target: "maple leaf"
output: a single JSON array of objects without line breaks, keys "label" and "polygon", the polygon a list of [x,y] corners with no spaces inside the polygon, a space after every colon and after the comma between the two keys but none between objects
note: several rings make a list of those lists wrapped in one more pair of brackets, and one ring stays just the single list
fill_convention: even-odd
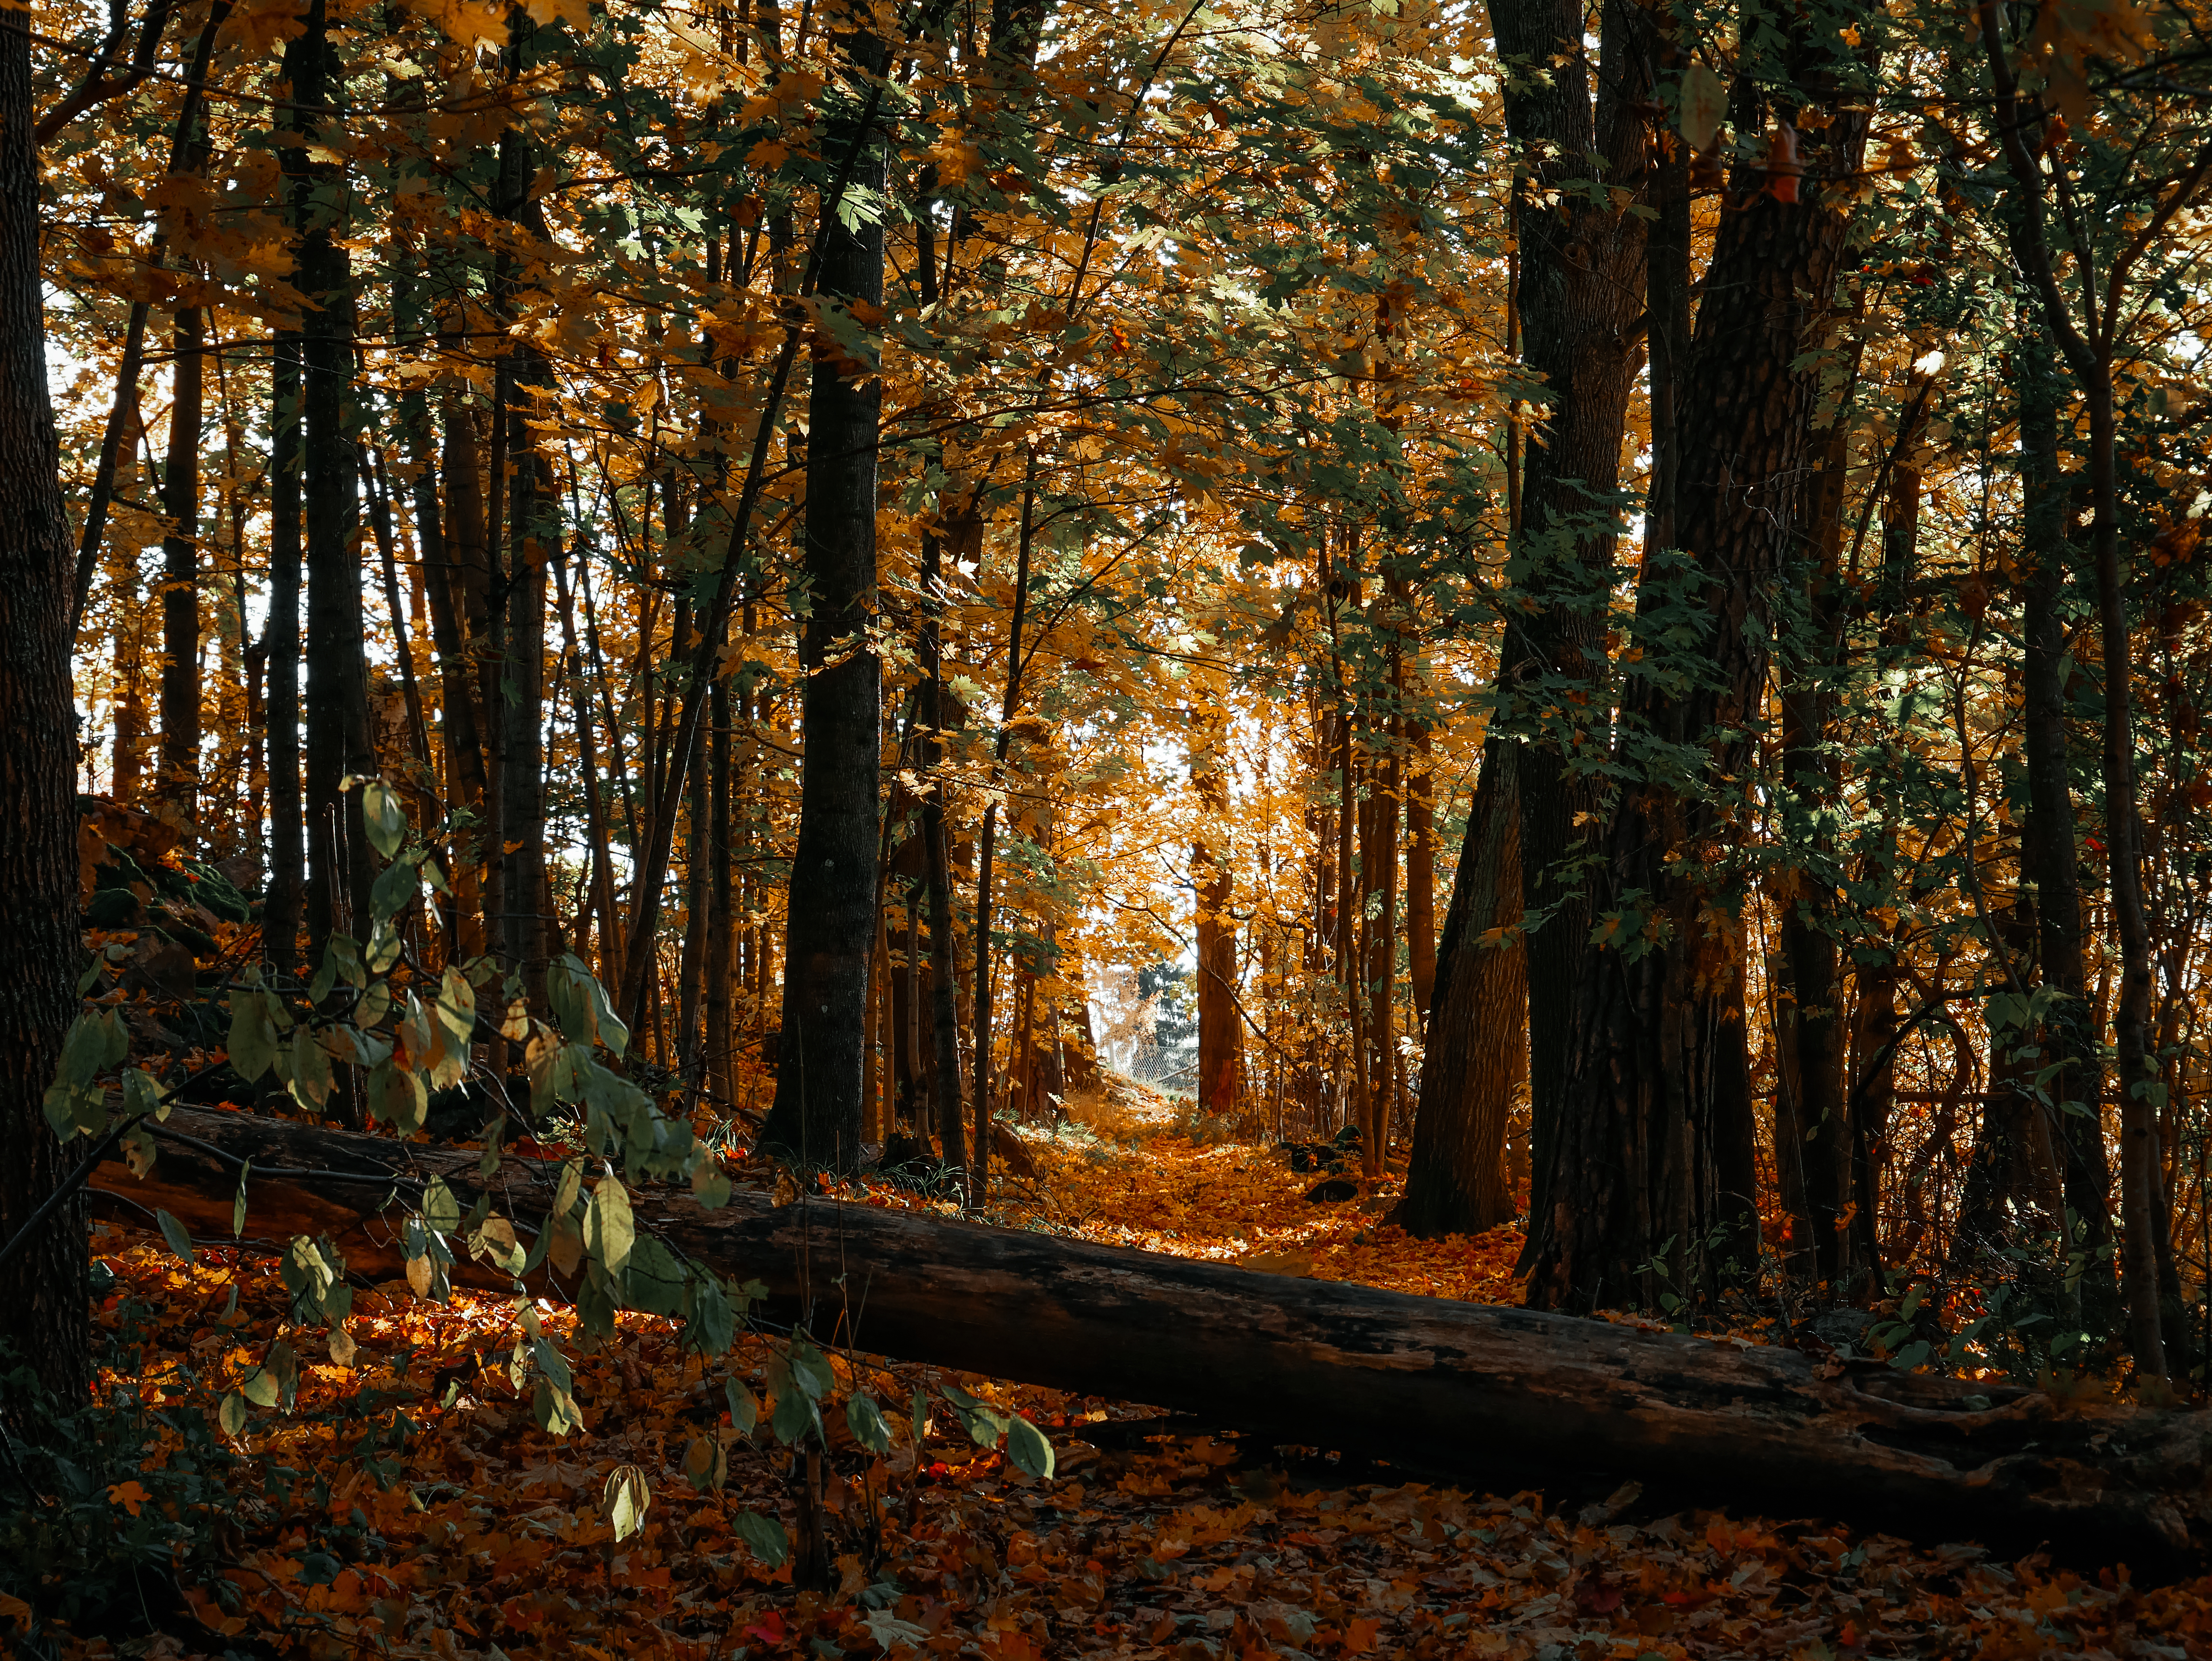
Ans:
[{"label": "maple leaf", "polygon": [[137,1518],[153,1496],[136,1479],[108,1487],[106,1493],[111,1502],[124,1508],[131,1517]]}]

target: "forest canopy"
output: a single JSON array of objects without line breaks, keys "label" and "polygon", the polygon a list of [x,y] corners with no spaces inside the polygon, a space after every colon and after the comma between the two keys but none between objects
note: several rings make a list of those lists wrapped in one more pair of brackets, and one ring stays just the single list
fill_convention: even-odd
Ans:
[{"label": "forest canopy", "polygon": [[[887,1454],[905,1408],[864,1390],[814,1285],[688,1254],[681,1217],[763,1194],[1081,1233],[1048,1202],[1067,1143],[1152,1102],[1185,1141],[1286,1164],[1376,1241],[1488,1241],[1486,1299],[1772,1343],[1902,1372],[2166,1408],[2203,1400],[2212,1355],[2205,516],[2212,508],[2212,21],[2193,0],[1833,3],[932,0],[64,0],[0,18],[0,1330],[51,1403],[103,1378],[88,1195],[189,1262],[235,1181],[234,1246],[260,1206],[291,1301],[208,1434],[295,1399],[301,1330],[349,1368],[361,1215],[290,1168],[316,1147],[392,1163],[380,1251],[434,1305],[489,1277],[517,1289],[513,1382],[545,1437],[584,1429],[573,1366],[642,1315],[711,1358],[775,1329],[764,1417],[792,1461],[796,1531],[749,1511],[763,1555],[827,1591],[823,1405],[845,1402],[838,1447]],[[1032,1481],[1056,1457],[1036,1423],[954,1384],[950,1411]],[[521,1292],[543,1270],[575,1313],[576,1360]],[[545,1161],[532,1213],[491,1191],[514,1158]],[[644,1473],[605,1491],[617,1542],[650,1503]],[[725,1428],[747,1433],[759,1408],[732,1371]]]}]

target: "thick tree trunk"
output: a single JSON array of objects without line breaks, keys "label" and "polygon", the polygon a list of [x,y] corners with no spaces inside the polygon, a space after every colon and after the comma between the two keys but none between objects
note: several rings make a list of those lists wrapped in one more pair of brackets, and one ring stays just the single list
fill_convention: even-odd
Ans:
[{"label": "thick tree trunk", "polygon": [[[860,1159],[866,1014],[877,924],[881,663],[865,637],[875,611],[878,447],[882,385],[867,366],[841,358],[824,340],[815,362],[810,400],[804,569],[811,604],[800,645],[804,677],[799,828],[790,870],[793,891],[808,898],[789,910],[776,1096],[762,1138],[811,1165],[851,1171]],[[825,213],[819,291],[832,305],[877,307],[883,297],[884,244],[880,222],[853,227]],[[852,186],[864,198],[884,184],[884,152],[861,129],[861,93],[849,87],[824,143],[832,155],[857,150]],[[857,33],[842,42],[859,67],[880,74],[886,58],[881,40]]]},{"label": "thick tree trunk", "polygon": [[1510,1220],[1515,1209],[1503,1165],[1509,1116],[1522,1074],[1518,1063],[1528,1011],[1527,963],[1519,931],[1523,908],[1519,851],[1518,744],[1502,734],[1486,745],[1444,927],[1401,1223],[1409,1233],[1425,1238],[1478,1233]]},{"label": "thick tree trunk", "polygon": [[1785,564],[1820,378],[1805,360],[1828,310],[1847,218],[1823,198],[1823,181],[1855,173],[1867,131],[1864,114],[1848,113],[1803,138],[1806,178],[1789,174],[1788,200],[1759,167],[1739,167],[1730,189],[1739,208],[1723,217],[1681,389],[1684,410],[1712,413],[1682,428],[1676,522],[1682,560],[1650,563],[1639,591],[1639,616],[1662,606],[1702,617],[1695,676],[1650,675],[1624,703],[1644,739],[1705,760],[1620,801],[1598,888],[1619,918],[1577,990],[1572,1071],[1542,1212],[1532,1218],[1529,1298],[1541,1306],[1671,1305],[1756,1270],[1755,1139],[1742,1005],[1741,878],[1719,867],[1748,813],[1756,730],[1765,699],[1772,588]]},{"label": "thick tree trunk", "polygon": [[[873,1352],[1026,1382],[1183,1409],[1285,1442],[1369,1452],[1462,1479],[1553,1482],[1571,1470],[1607,1471],[1670,1484],[1686,1498],[1839,1515],[1928,1538],[1969,1535],[2009,1548],[2050,1539],[2138,1567],[2191,1557],[2212,1535],[2212,1416],[2071,1404],[2022,1387],[1902,1374],[1881,1363],[1826,1363],[1807,1354],[1510,1308],[1441,1300],[949,1221],[919,1214],[816,1202],[779,1207],[750,1191],[708,1213],[684,1194],[641,1189],[632,1196],[637,1220],[694,1262],[769,1287],[770,1319],[806,1318],[817,1333]],[[394,1186],[406,1202],[437,1175],[462,1199],[486,1188],[529,1238],[562,1170],[554,1161],[508,1159],[485,1181],[477,1156],[244,1115],[179,1109],[158,1132],[159,1159],[143,1182],[116,1159],[94,1178],[104,1204],[143,1227],[145,1207],[166,1208],[198,1234],[228,1241],[240,1160],[281,1175],[252,1179],[246,1233],[266,1250],[301,1234],[331,1236],[354,1275],[384,1281],[404,1271],[390,1219],[374,1215]],[[461,1256],[452,1278],[505,1292],[514,1282]],[[848,1302],[824,1292],[823,1250],[844,1269]],[[565,1290],[541,1267],[529,1289],[556,1298]],[[811,1281],[811,1311],[795,1303]]]},{"label": "thick tree trunk", "polygon": [[1517,760],[1524,906],[1540,922],[1525,940],[1533,1134],[1538,1183],[1546,1180],[1573,1044],[1572,994],[1583,974],[1593,919],[1587,879],[1567,862],[1587,847],[1595,774],[1574,763],[1605,748],[1607,697],[1593,684],[1602,654],[1618,538],[1624,521],[1620,465],[1629,400],[1641,363],[1636,340],[1644,301],[1646,220],[1573,183],[1594,176],[1613,191],[1635,190],[1647,161],[1643,115],[1649,59],[1638,14],[1625,0],[1602,5],[1597,62],[1561,46],[1585,40],[1587,10],[1579,0],[1492,0],[1490,13],[1500,60],[1547,67],[1510,78],[1504,98],[1508,128],[1534,179],[1518,200],[1516,298],[1524,363],[1549,392],[1544,440],[1528,451],[1513,580],[1534,609],[1511,613],[1500,654],[1501,716],[1530,742]]},{"label": "thick tree trunk", "polygon": [[[77,1004],[74,980],[82,956],[76,905],[76,739],[71,666],[75,557],[58,479],[58,434],[47,391],[40,259],[41,192],[33,124],[29,40],[21,15],[0,33],[0,732],[7,735],[6,763],[0,770],[0,1240],[10,1239],[76,1161],[47,1127],[41,1104]],[[79,1403],[89,1380],[88,1299],[82,1207],[72,1202],[38,1241],[0,1269],[0,1335],[68,1407]]]}]

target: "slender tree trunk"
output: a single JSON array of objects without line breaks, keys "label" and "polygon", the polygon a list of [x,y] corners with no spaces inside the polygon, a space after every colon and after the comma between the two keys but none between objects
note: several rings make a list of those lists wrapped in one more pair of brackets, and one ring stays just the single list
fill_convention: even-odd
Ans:
[{"label": "slender tree trunk", "polygon": [[344,180],[341,165],[313,159],[312,141],[337,114],[331,103],[338,89],[325,0],[309,0],[304,30],[285,51],[298,148],[289,150],[301,289],[313,304],[303,319],[301,359],[307,604],[304,821],[307,846],[305,916],[311,962],[317,962],[332,933],[365,928],[368,867],[361,830],[359,793],[340,790],[348,774],[373,772],[375,762],[368,714],[360,565],[354,551],[358,467],[352,398],[354,300],[348,254],[339,240]]},{"label": "slender tree trunk", "polygon": [[1407,725],[1410,758],[1406,788],[1407,836],[1405,855],[1406,916],[1410,979],[1416,1014],[1424,1035],[1433,1001],[1437,970],[1437,946],[1435,915],[1435,822],[1432,733],[1425,719],[1413,718]]},{"label": "slender tree trunk", "polygon": [[1191,767],[1200,807],[1200,834],[1192,848],[1199,1055],[1197,1101],[1200,1112],[1224,1117],[1235,1112],[1243,1085],[1242,1030],[1237,996],[1237,927],[1233,911],[1235,873],[1227,746],[1227,710],[1218,708],[1192,713],[1199,736],[1192,747]]},{"label": "slender tree trunk", "polygon": [[1516,772],[1521,747],[1501,733],[1486,745],[1440,946],[1401,1225],[1418,1238],[1479,1233],[1510,1220],[1514,1208],[1502,1163],[1528,1010],[1527,970],[1520,930],[1522,912]]},{"label": "slender tree trunk", "polygon": [[1783,1253],[1796,1272],[1819,1283],[1839,1282],[1849,1263],[1846,1208],[1850,1202],[1850,1142],[1844,1092],[1845,1031],[1833,899],[1837,891],[1834,840],[1825,830],[1840,801],[1842,781],[1830,742],[1833,702],[1829,683],[1836,654],[1844,505],[1850,437],[1847,411],[1839,411],[1822,441],[1802,518],[1794,587],[1802,594],[1796,638],[1782,665],[1783,762],[1790,842],[1805,862],[1776,888],[1780,916],[1776,964],[1780,974],[1776,1000],[1777,1093],[1773,1110],[1776,1176],[1792,1230]]},{"label": "slender tree trunk", "polygon": [[191,835],[198,829],[202,715],[198,553],[199,452],[204,426],[204,338],[203,314],[198,307],[184,307],[174,313],[172,402],[161,507],[170,524],[163,542],[163,667],[161,679],[161,798],[180,827]]},{"label": "slender tree trunk", "polygon": [[2047,332],[2030,331],[2014,350],[2023,472],[2023,739],[2029,801],[2021,847],[2022,877],[2034,885],[2040,979],[2058,995],[2045,1019],[2045,1036],[2059,1070],[2047,1086],[2062,1155],[2062,1185],[2069,1221],[2068,1245],[2084,1253],[2081,1285],[2086,1313],[2101,1326],[2118,1311],[2108,1157],[2102,1126],[2103,1072],[2085,968],[2082,904],[2067,719],[2066,593],[2072,579],[2068,538],[2069,505],[2057,451],[2062,390]]},{"label": "slender tree trunk", "polygon": [[273,347],[270,479],[270,600],[264,636],[267,671],[266,714],[270,827],[270,878],[264,910],[264,942],[268,958],[280,973],[296,972],[304,885],[304,806],[301,794],[299,674],[301,619],[300,336],[280,332]]},{"label": "slender tree trunk", "polygon": [[[881,664],[864,636],[875,607],[878,428],[883,389],[862,366],[823,356],[815,363],[811,392],[804,564],[811,605],[800,646],[805,667],[800,818],[791,881],[813,898],[792,908],[787,925],[782,1028],[775,1098],[762,1141],[811,1165],[847,1171],[858,1168],[866,1012],[876,921]],[[884,245],[880,222],[853,228],[831,216],[823,225],[819,291],[833,305],[877,307],[883,298]],[[831,155],[859,148],[851,179],[862,193],[881,189],[884,178],[884,152],[863,130],[860,93],[848,88],[824,140]],[[842,42],[861,70],[880,74],[887,58],[880,40],[856,33]]]},{"label": "slender tree trunk", "polygon": [[[991,945],[994,867],[999,803],[994,788],[984,816],[976,890],[974,1042],[976,1116],[973,1132],[972,1194],[978,1202],[986,1195],[991,1144],[993,983]],[[994,751],[994,785],[1003,779],[1009,752],[1012,722],[1019,703],[1025,618],[1034,522],[1036,466],[1034,453],[1028,462],[1019,526],[1014,598],[1011,618],[1006,687]]]},{"label": "slender tree trunk", "polygon": [[[58,432],[48,396],[42,304],[40,169],[31,135],[33,113],[27,12],[0,33],[0,731],[7,733],[8,759],[0,774],[0,1242],[11,1239],[82,1155],[64,1149],[46,1124],[41,1105],[77,1005],[74,979],[82,957],[76,898],[76,740],[71,666],[74,554],[59,482]],[[86,1208],[82,1200],[66,1205],[33,1243],[0,1269],[0,1333],[66,1409],[82,1403],[90,1377]]]},{"label": "slender tree trunk", "polygon": [[[2023,106],[2008,61],[1996,7],[1985,2],[1979,9],[1982,33],[1996,91],[1996,124],[2014,183],[2008,227],[2016,262],[2039,293],[2046,326],[2057,339],[2087,406],[2090,495],[2095,515],[2091,538],[2102,653],[2104,714],[2101,765],[2110,905],[2120,949],[2120,992],[2113,1014],[2119,1107],[2123,1257],[2122,1291],[2136,1369],[2144,1378],[2163,1378],[2168,1372],[2158,1286],[2156,1240],[2163,1201],[2157,1173],[2156,1076],[2150,1050],[2151,946],[2142,885],[2141,818],[2132,731],[2130,605],[2121,556],[2113,333],[2127,274],[2124,262],[2089,287],[2084,323],[2076,321],[2053,269],[2043,230],[2046,174],[2023,134],[2042,131],[2042,114],[2033,100]],[[2212,159],[2206,152],[2170,200],[2177,204],[2202,182]]]},{"label": "slender tree trunk", "polygon": [[731,1093],[733,1017],[732,964],[735,922],[732,863],[732,744],[731,700],[727,680],[718,677],[710,693],[709,720],[710,822],[708,848],[711,872],[710,912],[707,947],[705,1003],[707,1089],[717,1101],[727,1101]]}]

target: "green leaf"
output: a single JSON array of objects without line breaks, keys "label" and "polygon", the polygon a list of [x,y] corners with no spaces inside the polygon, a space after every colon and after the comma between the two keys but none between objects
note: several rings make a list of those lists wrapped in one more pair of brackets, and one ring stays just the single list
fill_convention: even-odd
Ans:
[{"label": "green leaf", "polygon": [[427,1118],[428,1091],[421,1074],[401,1069],[394,1056],[379,1063],[370,1073],[366,1084],[367,1110],[372,1122],[380,1119],[391,1123],[402,1136],[410,1136],[421,1129]]},{"label": "green leaf", "polygon": [[572,954],[565,954],[549,968],[545,979],[546,997],[552,1016],[567,1041],[588,1047],[595,1037],[597,1003],[590,993],[591,975],[581,961]]},{"label": "green leaf", "polygon": [[301,1107],[318,1110],[329,1096],[333,1082],[331,1056],[312,1028],[303,1023],[295,1029],[290,1047],[291,1074],[290,1093]]},{"label": "green leaf", "polygon": [[428,1227],[440,1233],[450,1233],[459,1231],[464,1214],[460,1202],[441,1176],[433,1178],[426,1189],[422,1209],[424,1221]]},{"label": "green leaf", "polygon": [[775,1398],[770,1420],[771,1431],[786,1446],[795,1445],[810,1433],[820,1429],[821,1422],[818,1409],[814,1400],[793,1379],[790,1367],[780,1357],[769,1363],[769,1383]]},{"label": "green leaf", "polygon": [[157,1146],[151,1135],[142,1123],[136,1125],[122,1137],[119,1145],[133,1177],[143,1180],[153,1169],[157,1159]]},{"label": "green leaf", "polygon": [[610,1474],[603,1494],[602,1508],[617,1542],[640,1531],[651,1500],[644,1472],[633,1463],[618,1466]]},{"label": "green leaf", "polygon": [[381,779],[369,782],[361,793],[364,824],[371,843],[383,859],[391,860],[404,841],[408,828],[407,818],[398,792]]},{"label": "green leaf", "polygon": [[400,914],[416,896],[420,885],[417,872],[411,861],[399,861],[387,867],[373,885],[370,896],[370,906],[373,921],[380,925]]},{"label": "green leaf", "polygon": [[234,1198],[233,1214],[234,1238],[241,1238],[247,1212],[248,1185],[252,1170],[252,1161],[250,1158],[241,1165]]},{"label": "green leaf", "polygon": [[584,1419],[568,1389],[541,1376],[536,1383],[533,1396],[533,1416],[541,1429],[557,1438],[584,1427]]},{"label": "green leaf", "polygon": [[763,1563],[772,1570],[781,1566],[790,1555],[789,1538],[782,1524],[750,1510],[738,1514],[734,1522],[735,1531]]},{"label": "green leaf", "polygon": [[691,1178],[691,1187],[694,1198],[700,1206],[709,1210],[718,1209],[728,1202],[732,1188],[718,1159],[710,1154],[701,1159],[694,1168]]},{"label": "green leaf", "polygon": [[922,1389],[919,1385],[914,1390],[911,1407],[911,1428],[915,1448],[918,1451],[924,1444],[930,1422],[927,1409],[927,1397]]},{"label": "green leaf", "polygon": [[156,1209],[156,1221],[160,1231],[171,1250],[188,1265],[194,1262],[194,1249],[191,1236],[179,1220],[165,1209]]},{"label": "green leaf", "polygon": [[694,1272],[690,1285],[690,1311],[684,1334],[687,1345],[704,1355],[718,1355],[726,1353],[736,1338],[734,1313],[719,1277],[704,1269]]},{"label": "green leaf", "polygon": [[162,1119],[167,1117],[168,1104],[164,1100],[161,1087],[154,1077],[142,1069],[130,1068],[124,1073],[122,1080],[125,1112],[129,1117],[138,1118],[151,1115]]},{"label": "green leaf", "polygon": [[854,1439],[871,1452],[879,1455],[888,1452],[891,1444],[891,1432],[874,1400],[866,1393],[855,1392],[847,1402],[847,1422]]},{"label": "green leaf", "polygon": [[727,1452],[715,1438],[702,1435],[692,1438],[687,1446],[684,1461],[684,1468],[687,1479],[697,1492],[719,1491],[726,1485],[728,1471]]},{"label": "green leaf", "polygon": [[636,1238],[633,1214],[627,1192],[617,1179],[611,1176],[601,1179],[596,1186],[584,1219],[584,1239],[588,1254],[611,1275],[619,1275],[629,1262]]},{"label": "green leaf", "polygon": [[284,1410],[289,1413],[295,1402],[298,1380],[298,1366],[296,1356],[289,1342],[280,1340],[270,1346],[264,1365],[268,1372],[273,1375]]},{"label": "green leaf", "polygon": [[689,1280],[685,1268],[661,1242],[649,1234],[636,1236],[623,1275],[626,1305],[635,1310],[666,1317],[677,1316],[683,1309]]},{"label": "green leaf", "polygon": [[555,1200],[550,1215],[566,1220],[571,1217],[581,1192],[583,1165],[581,1160],[571,1159],[564,1164],[558,1181]]},{"label": "green leaf", "polygon": [[1701,152],[1710,149],[1729,106],[1726,82],[1703,63],[1693,59],[1684,71],[1680,90],[1679,125],[1682,137],[1692,150]]},{"label": "green leaf", "polygon": [[279,1399],[279,1387],[276,1380],[265,1366],[255,1366],[241,1379],[241,1388],[246,1398],[256,1405],[265,1408],[275,1408]]},{"label": "green leaf", "polygon": [[741,1433],[750,1437],[759,1421],[757,1402],[750,1388],[740,1381],[733,1378],[726,1381],[726,1395],[733,1427]]},{"label": "green leaf", "polygon": [[818,1402],[831,1398],[836,1388],[836,1374],[827,1360],[811,1342],[802,1336],[793,1340],[789,1360],[792,1372],[799,1386],[811,1399]]},{"label": "green leaf", "polygon": [[1015,1415],[1006,1433],[1006,1451],[1009,1458],[1020,1470],[1038,1480],[1051,1479],[1056,1468],[1056,1456],[1050,1442],[1028,1419]]},{"label": "green leaf", "polygon": [[442,978],[434,1003],[434,1014],[446,1036],[447,1051],[458,1055],[464,1072],[476,1023],[476,994],[467,977],[458,967],[449,966]]},{"label": "green leaf", "polygon": [[218,1421],[222,1433],[234,1439],[242,1435],[246,1421],[246,1402],[240,1392],[234,1390],[224,1395],[218,1411]]}]

